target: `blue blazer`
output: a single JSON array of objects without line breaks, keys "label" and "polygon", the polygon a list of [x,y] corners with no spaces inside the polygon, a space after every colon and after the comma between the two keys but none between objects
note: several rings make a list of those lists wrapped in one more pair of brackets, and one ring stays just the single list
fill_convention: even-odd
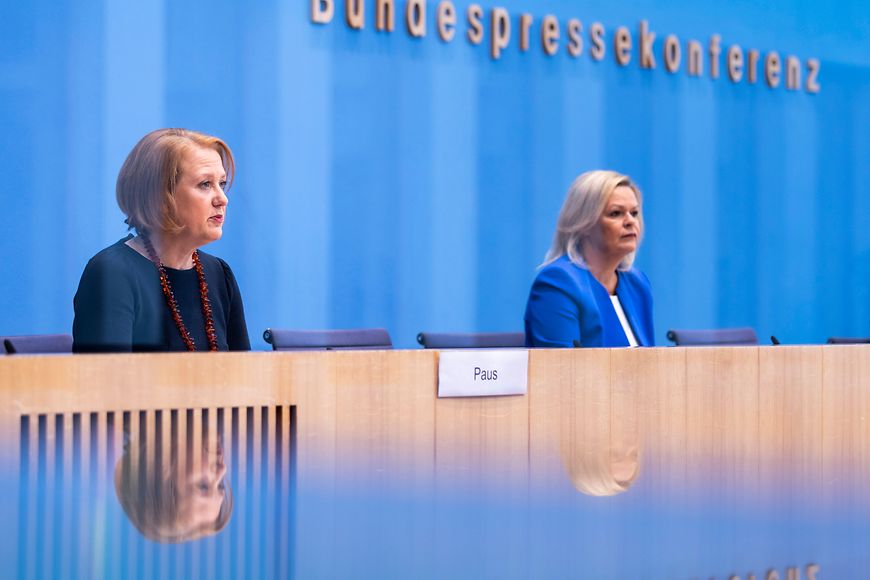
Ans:
[{"label": "blue blazer", "polygon": [[[572,348],[578,339],[583,347],[620,347],[629,345],[607,291],[588,270],[571,262],[567,256],[563,256],[541,269],[532,286],[525,314],[526,347],[553,347]],[[652,295],[648,278],[641,272],[633,268],[627,271],[619,271],[616,292],[628,321],[640,346],[655,346],[652,313]]]}]

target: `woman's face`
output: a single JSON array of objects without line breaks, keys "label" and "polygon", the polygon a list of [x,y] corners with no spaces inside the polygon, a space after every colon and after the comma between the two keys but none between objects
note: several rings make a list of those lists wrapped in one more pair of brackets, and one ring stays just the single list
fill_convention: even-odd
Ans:
[{"label": "woman's face", "polygon": [[226,469],[222,452],[214,454],[203,454],[202,462],[199,469],[193,469],[178,485],[178,509],[177,526],[187,530],[195,530],[199,528],[216,522],[226,498],[225,481]]},{"label": "woman's face", "polygon": [[226,185],[226,175],[220,155],[217,151],[197,146],[187,151],[182,157],[180,177],[176,187],[175,197],[176,205],[176,221],[185,228],[178,236],[194,247],[199,247],[221,238],[223,225],[225,220],[228,200],[223,190]]},{"label": "woman's face", "polygon": [[609,258],[620,259],[637,250],[640,233],[640,208],[633,190],[627,186],[618,186],[611,194],[599,219],[588,240],[586,251],[591,250]]}]

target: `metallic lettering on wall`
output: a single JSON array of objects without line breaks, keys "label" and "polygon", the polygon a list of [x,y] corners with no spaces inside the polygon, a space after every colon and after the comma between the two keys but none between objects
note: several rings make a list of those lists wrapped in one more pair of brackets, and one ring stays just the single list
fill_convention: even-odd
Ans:
[{"label": "metallic lettering on wall", "polygon": [[[784,73],[784,87],[790,91],[803,91],[813,94],[821,91],[818,78],[821,66],[817,58],[808,58],[803,61],[792,55],[782,58],[777,51],[772,50],[763,55],[763,73],[768,87],[773,89],[781,87]],[[499,60],[512,41],[511,15],[506,8],[491,7],[489,18],[483,17],[484,8],[473,3],[466,12],[467,38],[471,44],[478,45],[486,34],[489,38],[489,53],[492,60]],[[651,30],[648,20],[642,19],[639,24],[636,43],[629,27],[618,26],[612,36],[613,58],[621,68],[632,63],[632,53],[636,49],[639,57],[636,61],[642,69],[656,69],[656,32]],[[548,14],[539,20],[540,48],[546,56],[555,56],[563,47],[573,59],[582,55],[582,21],[576,18],[566,19],[563,37],[560,21],[556,16]],[[736,43],[727,47],[724,66],[732,83],[756,84],[758,76],[759,51],[753,48],[745,51]],[[413,37],[426,37],[426,0],[406,0],[406,32]],[[452,42],[457,11],[450,0],[444,0],[438,5],[434,27],[443,43]],[[676,35],[670,34],[657,47],[669,73],[678,73],[681,65],[681,42]],[[311,23],[328,25],[333,20],[336,0],[311,0]],[[721,35],[711,34],[706,49],[710,79],[720,79]],[[589,29],[589,40],[593,47],[590,53],[592,60],[604,59],[606,30],[600,22],[594,22]],[[685,47],[691,56],[686,69],[688,76],[701,76],[703,57],[699,40],[688,40]],[[346,23],[353,29],[363,29],[365,0],[346,1]],[[528,39],[536,20],[531,14],[521,14],[517,20],[519,50],[528,51]],[[395,9],[393,0],[376,0],[378,21],[383,23],[384,13],[392,15]],[[394,27],[379,25],[376,29],[391,32]]]}]

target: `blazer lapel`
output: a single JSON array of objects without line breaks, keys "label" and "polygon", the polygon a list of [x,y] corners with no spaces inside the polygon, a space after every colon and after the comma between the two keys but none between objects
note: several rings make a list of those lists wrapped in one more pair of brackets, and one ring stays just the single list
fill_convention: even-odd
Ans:
[{"label": "blazer lapel", "polygon": [[624,277],[622,273],[618,271],[618,280],[616,293],[628,321],[640,346],[648,346],[649,342],[644,330],[637,319],[638,312],[637,303],[632,292],[624,281]]}]

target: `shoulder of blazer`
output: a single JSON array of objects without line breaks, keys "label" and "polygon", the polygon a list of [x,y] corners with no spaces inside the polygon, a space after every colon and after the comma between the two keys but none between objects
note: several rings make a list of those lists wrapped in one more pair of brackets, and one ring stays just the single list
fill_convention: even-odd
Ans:
[{"label": "shoulder of blazer", "polygon": [[544,282],[557,287],[564,288],[567,286],[573,286],[585,290],[589,289],[591,273],[587,270],[570,261],[567,256],[563,256],[541,268],[536,279],[538,281]]}]

